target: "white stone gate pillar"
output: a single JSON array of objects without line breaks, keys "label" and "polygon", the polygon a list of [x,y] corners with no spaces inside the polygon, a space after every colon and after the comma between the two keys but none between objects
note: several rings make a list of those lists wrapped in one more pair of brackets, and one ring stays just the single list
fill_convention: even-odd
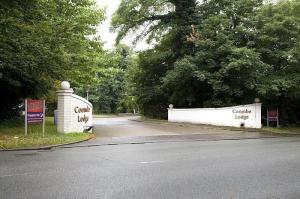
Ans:
[{"label": "white stone gate pillar", "polygon": [[72,121],[72,112],[70,111],[72,108],[72,99],[73,89],[70,88],[70,84],[67,82],[65,81],[61,83],[61,90],[58,90],[57,93],[58,98],[57,111],[57,128],[58,132],[65,133],[73,132],[72,131],[71,127]]},{"label": "white stone gate pillar", "polygon": [[61,133],[71,133],[89,131],[91,130],[93,125],[92,120],[93,107],[91,103],[87,100],[77,95],[73,94],[73,89],[70,88],[70,84],[65,81],[61,83],[61,90],[57,91],[58,98],[57,117],[57,131]]}]

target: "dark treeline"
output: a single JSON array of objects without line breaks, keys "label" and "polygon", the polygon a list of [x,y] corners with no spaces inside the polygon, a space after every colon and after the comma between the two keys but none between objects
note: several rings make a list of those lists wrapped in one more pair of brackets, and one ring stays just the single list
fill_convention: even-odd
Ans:
[{"label": "dark treeline", "polygon": [[130,74],[132,85],[131,93],[136,97],[142,112],[147,116],[165,118],[167,105],[172,103],[176,107],[218,107],[242,104],[253,103],[255,98],[260,98],[263,105],[263,112],[267,108],[279,108],[282,124],[300,124],[300,2],[296,0],[283,0],[276,3],[265,3],[261,0],[208,0],[198,4],[196,0],[169,0],[165,1],[157,0],[123,0],[114,15],[112,27],[119,35],[119,40],[132,31],[143,30],[137,35],[136,40],[146,38],[150,41],[156,41],[156,46],[152,49],[144,51],[139,54],[138,67]]}]

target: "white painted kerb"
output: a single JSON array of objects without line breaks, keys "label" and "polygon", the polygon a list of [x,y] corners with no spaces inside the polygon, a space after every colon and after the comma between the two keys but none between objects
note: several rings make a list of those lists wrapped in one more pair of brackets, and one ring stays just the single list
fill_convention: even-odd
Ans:
[{"label": "white painted kerb", "polygon": [[72,89],[68,89],[66,90],[61,90],[57,91],[58,100],[57,115],[57,128],[58,132],[65,133],[79,132],[83,132],[86,127],[92,126],[92,105],[90,102],[83,98],[74,94]]},{"label": "white painted kerb", "polygon": [[180,109],[168,108],[168,121],[173,122],[183,122],[201,124],[206,124],[220,126],[224,126],[241,127],[242,122],[246,128],[261,128],[261,103],[251,104],[238,106],[219,108],[206,108],[184,109]]}]

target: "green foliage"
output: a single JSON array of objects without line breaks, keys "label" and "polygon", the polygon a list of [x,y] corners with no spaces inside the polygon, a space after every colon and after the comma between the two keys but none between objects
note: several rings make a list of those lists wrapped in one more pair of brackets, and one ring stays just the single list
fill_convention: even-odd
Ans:
[{"label": "green foliage", "polygon": [[295,123],[300,122],[300,2],[295,0],[286,1],[280,1],[274,5],[270,4],[263,7],[259,13],[257,27],[260,33],[257,38],[256,48],[261,55],[264,62],[269,64],[271,68],[261,82],[261,84],[258,89],[258,94],[263,97],[265,103],[271,107],[279,107],[282,123],[289,123],[287,122]]},{"label": "green foliage", "polygon": [[51,90],[56,81],[65,79],[71,76],[72,71],[78,71],[82,74],[88,64],[90,64],[92,56],[99,51],[99,43],[87,38],[95,33],[95,27],[103,18],[103,11],[95,7],[95,2],[91,0],[72,1],[64,0],[2,0],[0,3],[0,14],[1,18],[0,23],[0,71],[1,75],[0,82],[0,90],[6,97],[1,99],[0,114],[0,118],[5,117],[14,110],[22,99],[28,97],[41,97]]},{"label": "green foliage", "polygon": [[103,10],[97,8],[93,0],[17,0],[13,1],[3,0],[0,4],[0,91],[8,97],[0,99],[0,118],[7,117],[7,113],[16,110],[21,100],[26,97],[46,97],[50,107],[55,105],[55,92],[60,80],[68,79],[78,95],[85,96],[89,90],[89,98],[95,108],[95,112],[104,113],[131,112],[138,110],[150,117],[166,117],[167,105],[171,103],[178,107],[215,107],[248,103],[252,103],[254,98],[260,97],[265,108],[279,108],[282,121],[296,123],[300,121],[300,2],[296,0],[284,0],[271,4],[264,4],[262,0],[208,0],[200,2],[195,0],[123,0],[112,19],[112,30],[118,32],[117,42],[131,34],[136,34],[135,41],[147,38],[149,43],[154,40],[156,44],[153,49],[140,52],[138,56],[134,56],[132,50],[124,45],[118,45],[115,50],[108,52],[102,49],[101,39],[94,36],[96,27],[103,18]]},{"label": "green foliage", "polygon": [[[252,46],[252,40],[255,34],[248,30],[254,29],[254,24],[249,22],[254,19],[252,13],[260,4],[256,1],[239,1],[225,1],[217,3],[214,1],[210,1],[198,7],[202,12],[202,21],[194,32],[194,40],[190,41],[195,43],[194,52],[194,56],[187,56],[183,59],[181,59],[176,62],[173,70],[169,70],[164,80],[164,85],[171,89],[171,102],[177,106],[186,107],[221,106],[252,102],[255,96],[255,90],[258,80],[265,72],[268,66],[260,60],[260,56]],[[177,79],[182,80],[177,83]]]},{"label": "green foliage", "polygon": [[[135,101],[134,98],[128,98],[130,97],[126,92],[126,83],[125,76],[129,67],[130,67],[134,64],[132,56],[132,50],[128,46],[120,44],[111,52],[106,52],[103,54],[95,55],[97,61],[93,64],[90,65],[90,70],[82,74],[87,76],[91,80],[86,82],[84,78],[77,79],[73,78],[72,85],[75,85],[75,92],[80,95],[86,97],[88,90],[89,100],[93,103],[95,113],[109,113],[128,112],[132,112]],[[78,74],[73,76],[77,77],[81,75]]]},{"label": "green foliage", "polygon": [[167,65],[164,61],[169,57],[168,53],[158,53],[154,50],[150,50],[140,54],[138,62],[139,67],[133,74],[133,79],[135,83],[135,89],[133,93],[137,97],[137,101],[141,106],[141,112],[151,117],[161,117],[161,114],[166,112],[165,108],[167,104],[167,97],[164,92],[161,85],[161,77],[165,74]]},{"label": "green foliage", "polygon": [[189,31],[189,25],[196,24],[198,23],[199,17],[196,11],[196,0],[151,0],[147,1],[141,0],[122,0],[118,9],[115,13],[112,20],[112,30],[116,31],[118,32],[117,43],[128,34],[133,33],[136,35],[135,41],[138,41],[147,38],[148,43],[155,39],[158,43],[165,37],[171,38],[171,48],[174,52],[176,56],[182,55],[186,45],[185,38]]},{"label": "green foliage", "polygon": [[173,6],[168,1],[160,0],[151,0],[147,1],[139,0],[132,0],[130,1],[122,0],[118,9],[114,15],[112,21],[112,29],[118,32],[117,43],[123,38],[130,32],[138,32],[142,27],[143,31],[138,35],[137,40],[143,38],[149,34],[151,34],[151,39],[156,36],[158,36],[165,31],[166,28],[168,28],[167,24],[171,21],[171,13],[168,13],[168,11],[171,11]]},{"label": "green foliage", "polygon": [[[167,105],[171,103],[178,107],[215,107],[248,103],[252,103],[255,97],[260,97],[265,107],[275,107],[280,109],[283,123],[300,121],[300,86],[299,60],[300,56],[300,16],[300,2],[295,0],[283,0],[274,4],[263,4],[263,0],[209,0],[198,4],[194,1],[155,1],[147,2],[136,0],[123,1],[113,20],[113,28],[119,31],[119,38],[124,37],[127,33],[144,27],[149,28],[142,32],[150,38],[155,38],[158,29],[160,33],[157,45],[153,49],[140,53],[138,66],[133,73],[134,93],[143,113],[153,117],[165,117]],[[144,12],[137,12],[140,8]],[[153,10],[150,4],[154,5]]]},{"label": "green foliage", "polygon": [[[99,70],[98,77],[98,82],[95,84],[91,84],[88,89],[89,93],[89,101],[91,101],[94,107],[94,112],[97,113],[116,113],[117,111],[118,103],[120,99],[123,92],[123,86],[124,77],[123,79],[124,73],[124,71],[120,69],[111,67],[110,68],[104,69],[100,72]],[[75,88],[76,93],[81,94],[79,95],[85,96],[87,90],[81,87],[78,88]]]},{"label": "green foliage", "polygon": [[117,40],[121,39],[131,32],[137,33],[136,41],[146,37],[150,43],[154,38],[158,43],[155,49],[143,52],[139,55],[138,64],[141,68],[132,73],[136,87],[134,94],[139,105],[141,105],[141,111],[148,116],[157,117],[166,117],[166,107],[168,103],[168,95],[162,86],[162,79],[168,69],[172,68],[174,63],[178,58],[193,52],[188,49],[193,48],[194,44],[186,42],[186,37],[191,29],[191,25],[198,23],[199,17],[196,11],[196,0],[190,0],[147,1],[136,0],[125,1],[124,0],[114,15],[112,25],[113,29],[119,32]]}]

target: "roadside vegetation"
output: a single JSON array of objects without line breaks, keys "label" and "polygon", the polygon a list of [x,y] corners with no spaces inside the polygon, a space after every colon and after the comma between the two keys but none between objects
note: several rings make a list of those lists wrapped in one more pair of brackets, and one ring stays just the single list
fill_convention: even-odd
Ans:
[{"label": "roadside vegetation", "polygon": [[[115,114],[125,112],[139,112],[148,117],[155,118],[167,118],[167,106],[172,103],[175,108],[192,108],[219,107],[253,103],[255,98],[260,98],[263,105],[263,114],[268,109],[279,109],[280,123],[285,126],[291,125],[300,125],[300,0],[290,0],[267,1],[259,0],[207,0],[203,1],[193,0],[122,0],[112,19],[111,30],[118,34],[115,49],[105,50],[101,38],[101,30],[96,28],[105,18],[105,9],[97,7],[95,0],[14,0],[2,0],[0,4],[0,92],[6,96],[0,99],[0,120],[8,119],[18,115],[25,98],[46,98],[48,115],[53,115],[53,111],[56,107],[56,94],[60,81],[65,80],[69,81],[77,94],[83,97],[88,96],[94,107],[94,113]],[[132,35],[131,33],[135,33],[134,43],[145,39],[151,44],[151,48],[137,52],[122,43],[122,39]]]},{"label": "roadside vegetation", "polygon": [[53,111],[56,107],[56,92],[59,88],[60,82],[64,80],[69,81],[76,94],[85,97],[89,91],[89,99],[93,104],[95,113],[114,113],[131,111],[136,105],[134,97],[127,94],[125,90],[125,74],[130,65],[134,65],[134,58],[132,50],[125,45],[120,44],[109,51],[104,49],[101,37],[98,33],[102,31],[96,28],[104,19],[104,9],[96,6],[96,1],[92,0],[69,1],[65,0],[51,0],[47,1],[41,0],[2,0],[0,4],[0,72],[0,92],[6,96],[0,99],[0,119],[7,119],[12,118],[19,114],[19,110],[25,98],[46,98],[47,115],[53,115]]},{"label": "roadside vegetation", "polygon": [[74,133],[66,134],[58,133],[52,117],[47,117],[45,125],[45,134],[43,138],[42,131],[42,124],[30,124],[28,127],[28,134],[25,138],[24,133],[24,119],[20,118],[12,120],[0,121],[0,149],[8,149],[27,148],[31,148],[61,144],[76,142],[88,139],[93,137],[93,134],[87,133]]},{"label": "roadside vegetation", "polygon": [[252,0],[209,0],[205,1],[189,0],[168,0],[164,1],[156,0],[122,0],[120,5],[113,17],[112,27],[118,34],[118,41],[133,32],[143,30],[136,38],[137,40],[146,39],[155,43],[154,48],[139,53],[137,66],[131,75],[132,81],[133,94],[136,98],[142,113],[147,116],[158,118],[167,118],[167,106],[172,103],[176,108],[219,107],[253,103],[255,98],[260,98],[263,105],[263,113],[268,109],[279,108],[280,123],[284,125],[295,124],[300,124],[300,0],[282,0],[274,1]]},{"label": "roadside vegetation", "polygon": [[278,127],[280,128],[273,127],[265,128],[267,127],[263,128],[263,130],[267,131],[267,132],[279,134],[284,135],[300,135],[300,127]]}]

